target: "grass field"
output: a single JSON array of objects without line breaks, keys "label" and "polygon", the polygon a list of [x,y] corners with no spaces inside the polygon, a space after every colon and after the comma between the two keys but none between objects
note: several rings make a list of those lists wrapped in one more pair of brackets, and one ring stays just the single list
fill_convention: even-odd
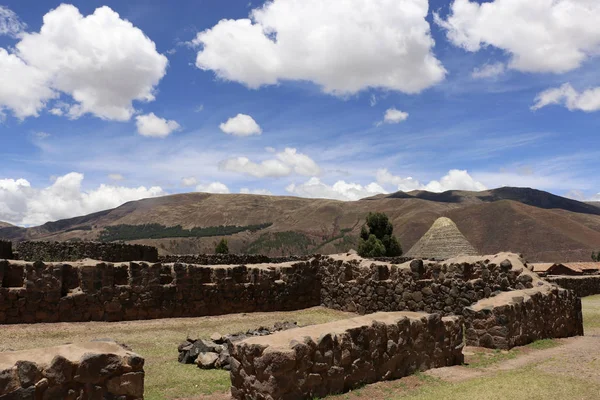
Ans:
[{"label": "grass field", "polygon": [[[265,326],[270,326],[279,321],[297,321],[300,325],[317,324],[346,318],[353,315],[318,307],[294,312],[241,314],[213,317],[106,323],[101,322],[45,324],[3,326],[0,338],[0,351],[50,346],[79,341],[107,338],[126,344],[146,359],[146,382],[145,399],[154,400],[185,398],[201,395],[209,395],[203,398],[226,398],[224,394],[229,388],[229,373],[224,371],[201,371],[192,365],[182,365],[177,362],[177,345],[188,336],[207,337],[214,332],[229,333]],[[566,358],[549,357],[546,361],[517,366],[509,370],[495,369],[500,364],[516,361],[533,352],[546,351],[562,345],[560,341],[544,340],[508,352],[492,351],[477,351],[467,356],[469,366],[461,367],[467,375],[467,379],[455,382],[437,378],[425,373],[392,382],[383,382],[365,387],[343,395],[328,397],[332,399],[406,400],[469,399],[492,400],[560,400],[564,399],[593,400],[600,399],[600,355],[598,348],[583,349],[583,353],[598,354],[597,358],[586,361],[592,368],[591,377],[576,373],[566,376],[555,371],[568,371],[570,363],[584,363],[576,355]],[[583,299],[583,311],[586,334],[600,333],[600,295]],[[555,363],[554,371],[538,367],[545,363]]]}]

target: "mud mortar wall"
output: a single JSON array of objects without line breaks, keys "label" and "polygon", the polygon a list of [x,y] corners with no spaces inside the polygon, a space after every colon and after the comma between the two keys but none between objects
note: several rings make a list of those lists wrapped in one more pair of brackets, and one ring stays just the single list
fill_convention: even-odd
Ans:
[{"label": "mud mortar wall", "polygon": [[71,321],[110,321],[218,315],[245,312],[261,312],[295,310],[319,305],[320,284],[318,280],[318,262],[302,262],[277,266],[262,266],[254,268],[243,266],[219,267],[207,267],[184,264],[162,264],[132,263],[118,264],[103,263],[88,265],[61,263],[33,263],[0,261],[0,324]]},{"label": "mud mortar wall", "polygon": [[578,276],[574,277],[560,276],[550,276],[545,278],[546,281],[554,283],[565,289],[572,290],[579,297],[585,297],[600,294],[600,275],[592,275],[588,276]]},{"label": "mud mortar wall", "polygon": [[144,389],[144,359],[133,353],[126,351],[115,343],[97,342],[78,345],[69,345],[23,351],[0,353],[0,399],[12,400],[57,399],[105,399],[134,400],[143,399]]},{"label": "mud mortar wall", "polygon": [[514,268],[510,262],[494,263],[481,261],[474,263],[448,264],[426,263],[416,260],[402,266],[377,264],[373,263],[369,266],[360,265],[358,261],[342,261],[329,258],[322,261],[322,275],[321,298],[322,304],[326,307],[339,310],[365,314],[381,311],[423,311],[429,313],[440,313],[444,315],[462,315],[464,307],[503,291],[529,288],[533,287],[533,277],[528,273],[523,273],[523,268]]},{"label": "mud mortar wall", "polygon": [[150,262],[158,262],[158,252],[156,248],[150,246],[115,243],[85,242],[55,242],[33,241],[20,242],[17,246],[18,256],[20,260],[33,261],[56,262],[74,261],[87,258],[109,262],[143,261]]},{"label": "mud mortar wall", "polygon": [[277,257],[269,257],[264,255],[246,254],[190,254],[188,255],[171,255],[159,256],[159,261],[163,263],[183,263],[201,265],[245,265],[267,263],[275,264],[298,261],[305,261],[310,260],[314,256],[299,256]]}]

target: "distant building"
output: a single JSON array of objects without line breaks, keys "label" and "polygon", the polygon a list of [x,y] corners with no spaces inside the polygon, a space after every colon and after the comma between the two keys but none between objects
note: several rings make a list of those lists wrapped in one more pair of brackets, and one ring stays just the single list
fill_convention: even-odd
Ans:
[{"label": "distant building", "polygon": [[580,275],[585,275],[600,274],[600,262],[570,262],[568,263],[537,263],[531,264],[533,268],[533,272],[543,276],[552,275],[569,275],[573,276]]},{"label": "distant building", "polygon": [[441,217],[436,220],[431,227],[411,249],[406,254],[407,257],[443,260],[463,255],[469,256],[480,255],[464,236],[453,221],[445,217]]}]

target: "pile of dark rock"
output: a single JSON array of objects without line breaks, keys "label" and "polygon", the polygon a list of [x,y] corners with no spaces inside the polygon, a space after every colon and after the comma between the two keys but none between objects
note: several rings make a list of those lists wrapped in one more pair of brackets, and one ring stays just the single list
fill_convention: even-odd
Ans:
[{"label": "pile of dark rock", "polygon": [[178,346],[179,357],[178,358],[179,362],[185,364],[197,364],[199,368],[206,369],[219,369],[230,370],[230,360],[229,345],[234,342],[240,341],[253,336],[265,336],[278,332],[299,327],[296,322],[285,322],[277,323],[271,328],[263,327],[256,329],[224,336],[218,333],[213,333],[209,339],[204,339],[188,338]]}]

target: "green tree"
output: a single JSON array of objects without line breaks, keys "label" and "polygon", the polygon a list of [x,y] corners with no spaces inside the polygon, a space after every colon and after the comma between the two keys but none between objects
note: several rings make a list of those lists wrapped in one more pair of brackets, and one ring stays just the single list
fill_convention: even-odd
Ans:
[{"label": "green tree", "polygon": [[229,254],[228,242],[224,239],[222,239],[217,245],[215,249],[215,253],[218,254]]},{"label": "green tree", "polygon": [[600,250],[598,253],[592,252],[592,256],[591,256],[593,261],[600,262]]},{"label": "green tree", "polygon": [[393,234],[393,226],[386,215],[382,213],[370,213],[366,218],[366,224],[361,228],[358,252],[362,257],[372,257],[387,256],[392,257],[402,255],[402,249],[400,243]]}]

